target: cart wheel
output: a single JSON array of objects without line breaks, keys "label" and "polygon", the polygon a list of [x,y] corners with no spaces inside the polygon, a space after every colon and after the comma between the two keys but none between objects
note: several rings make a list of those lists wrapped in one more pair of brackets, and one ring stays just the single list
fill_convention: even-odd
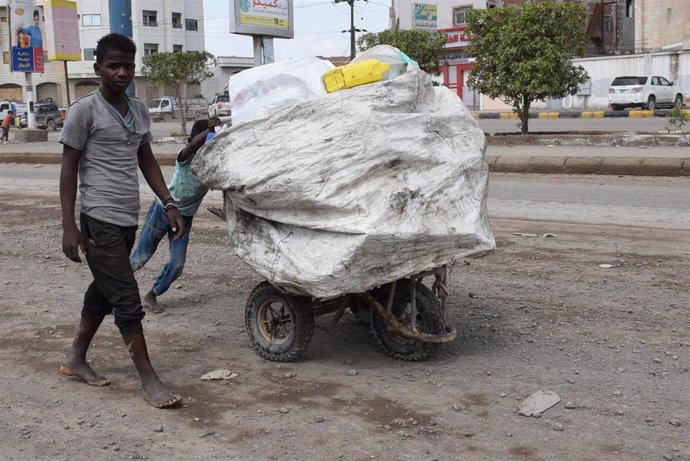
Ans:
[{"label": "cart wheel", "polygon": [[[423,341],[405,338],[389,330],[384,319],[372,308],[372,331],[378,342],[388,355],[394,358],[409,361],[421,361],[427,358],[439,348],[440,344],[423,342]],[[423,333],[436,334],[441,334],[445,332],[443,309],[440,303],[429,288],[418,281],[416,285],[416,307],[417,311],[416,322],[417,329]],[[392,308],[392,312],[400,323],[406,326],[410,326],[411,304],[411,281],[407,279],[402,279],[397,282]],[[390,289],[389,284],[372,291],[372,295],[384,306],[387,305]]]},{"label": "cart wheel", "polygon": [[310,303],[305,299],[285,293],[267,282],[263,282],[256,287],[250,295],[247,302],[245,313],[245,327],[255,350],[263,357],[269,360],[283,362],[294,360],[306,349],[311,339],[314,328],[314,318]]}]

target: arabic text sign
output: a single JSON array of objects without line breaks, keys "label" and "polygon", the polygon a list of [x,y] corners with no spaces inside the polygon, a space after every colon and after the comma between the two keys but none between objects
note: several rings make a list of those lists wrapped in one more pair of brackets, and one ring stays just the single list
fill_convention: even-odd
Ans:
[{"label": "arabic text sign", "polygon": [[63,0],[45,0],[46,28],[48,40],[48,56],[50,60],[77,61],[81,60],[81,53],[79,33],[79,21],[77,11],[77,3],[73,1]]},{"label": "arabic text sign", "polygon": [[43,51],[43,38],[40,26],[43,15],[42,8],[34,6],[32,0],[15,0],[10,13],[10,39],[12,59],[12,70],[16,72],[44,72]]},{"label": "arabic text sign", "polygon": [[412,5],[413,9],[413,29],[430,29],[435,30],[437,27],[437,5],[431,4],[421,4],[415,3]]},{"label": "arabic text sign", "polygon": [[462,26],[451,30],[446,30],[447,36],[447,40],[444,48],[455,48],[466,47],[469,43],[465,34],[465,30],[466,26]]},{"label": "arabic text sign", "polygon": [[292,15],[293,13],[293,0],[230,0],[235,4],[231,6],[230,31],[234,33],[253,35],[272,36],[288,38],[292,38],[294,34]]}]

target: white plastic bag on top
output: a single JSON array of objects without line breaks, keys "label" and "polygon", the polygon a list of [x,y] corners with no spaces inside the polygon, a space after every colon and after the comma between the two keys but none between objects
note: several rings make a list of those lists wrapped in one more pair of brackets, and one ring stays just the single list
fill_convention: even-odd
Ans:
[{"label": "white plastic bag on top", "polygon": [[322,81],[323,74],[334,67],[331,62],[314,57],[289,60],[285,62],[264,65],[245,70],[230,77],[228,90],[232,111],[232,124],[236,125],[247,119],[264,112],[283,106],[302,102],[326,95],[326,91]]}]

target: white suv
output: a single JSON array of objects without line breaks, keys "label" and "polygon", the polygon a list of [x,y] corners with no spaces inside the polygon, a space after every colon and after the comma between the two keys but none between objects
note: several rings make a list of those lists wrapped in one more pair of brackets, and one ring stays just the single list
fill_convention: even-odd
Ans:
[{"label": "white suv", "polygon": [[612,110],[621,110],[626,107],[642,107],[650,110],[654,110],[658,107],[663,106],[674,106],[679,108],[683,108],[683,96],[680,87],[660,76],[621,76],[614,79],[609,89],[609,103]]}]

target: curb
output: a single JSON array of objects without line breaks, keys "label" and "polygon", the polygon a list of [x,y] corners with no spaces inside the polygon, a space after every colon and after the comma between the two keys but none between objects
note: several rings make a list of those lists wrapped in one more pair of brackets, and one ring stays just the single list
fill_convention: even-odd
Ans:
[{"label": "curb", "polygon": [[[656,158],[640,157],[636,158],[618,157],[569,157],[535,156],[498,156],[488,155],[487,160],[490,172],[501,173],[554,174],[585,174],[608,175],[653,176],[690,177],[690,158]],[[62,154],[54,153],[26,153],[24,154],[0,154],[0,163],[53,164],[61,164]],[[156,158],[161,166],[175,166],[176,154],[157,154]]]},{"label": "curb", "polygon": [[[635,109],[628,111],[593,110],[581,111],[549,111],[547,110],[530,112],[529,119],[548,119],[571,118],[640,118],[663,117],[668,117],[670,113],[669,109],[655,110],[650,110]],[[518,120],[519,118],[517,114],[511,111],[495,112],[471,111],[472,116],[476,119],[499,119]],[[690,109],[684,109],[685,114],[690,115]]]},{"label": "curb", "polygon": [[488,156],[489,172],[512,173],[553,174],[585,174],[608,175],[652,176],[690,177],[690,158],[637,158],[615,157],[551,157],[529,156]]},{"label": "curb", "polygon": [[[12,154],[0,154],[0,164],[5,163],[34,164],[60,164],[62,161],[62,154],[56,153],[14,153]],[[175,166],[176,154],[155,154],[156,159],[160,165],[167,166]]]},{"label": "curb", "polygon": [[513,133],[505,134],[498,133],[486,136],[487,145],[506,146],[528,145],[551,146],[580,146],[603,147],[651,147],[655,146],[664,147],[683,147],[690,146],[690,134],[661,134],[657,133],[649,134],[611,133],[577,133],[573,134],[540,132],[540,133],[522,135]]}]

